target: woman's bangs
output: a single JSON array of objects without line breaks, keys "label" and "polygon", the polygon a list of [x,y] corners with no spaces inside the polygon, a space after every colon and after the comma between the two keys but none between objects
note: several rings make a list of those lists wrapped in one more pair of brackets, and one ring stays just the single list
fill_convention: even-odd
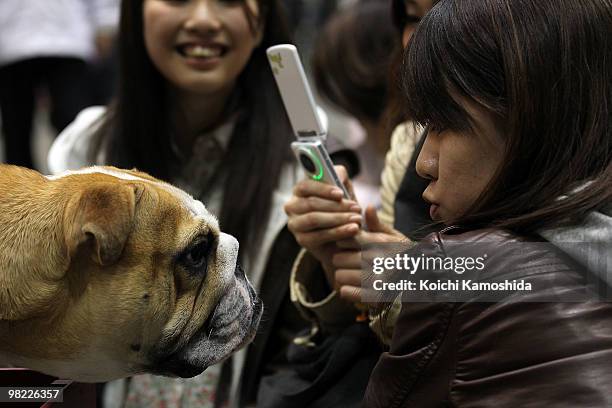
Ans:
[{"label": "woman's bangs", "polygon": [[452,60],[457,54],[448,38],[452,34],[446,29],[450,23],[448,10],[441,7],[444,1],[426,15],[413,35],[404,54],[404,58],[402,70],[402,84],[406,101],[406,107],[408,118],[422,125],[435,129],[447,129],[459,131],[463,131],[472,129],[470,116],[456,101],[456,97],[461,96],[473,99],[458,86],[455,67],[461,63]]}]

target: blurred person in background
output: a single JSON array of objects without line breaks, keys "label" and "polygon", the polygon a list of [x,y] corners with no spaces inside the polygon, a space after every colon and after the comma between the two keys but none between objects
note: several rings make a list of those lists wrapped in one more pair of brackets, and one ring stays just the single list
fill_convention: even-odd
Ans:
[{"label": "blurred person in background", "polygon": [[37,91],[41,86],[47,91],[50,99],[50,122],[57,132],[62,131],[82,109],[90,104],[90,85],[87,78],[87,63],[96,58],[107,57],[118,20],[118,0],[2,0],[0,4],[0,107],[6,159],[8,163],[33,168],[31,145],[34,112],[36,107]]},{"label": "blurred person in background", "polygon": [[[389,18],[389,6],[387,0],[362,0],[350,6],[339,9],[326,23],[316,41],[312,61],[312,72],[318,94],[345,113],[351,116],[353,131],[345,141],[357,154],[360,166],[360,173],[353,181],[356,198],[358,202],[379,207],[380,203],[379,192],[381,172],[383,168],[385,155],[389,147],[389,138],[385,114],[387,110],[390,84],[389,75],[392,58],[399,42],[395,29],[391,24],[380,24]],[[372,27],[366,31],[363,27]]]},{"label": "blurred person in background", "polygon": [[[339,0],[282,0],[283,7],[285,8],[288,19],[289,28],[296,44],[304,61],[310,60],[317,32],[343,1]],[[308,75],[310,74],[310,66],[306,64],[304,67]]]}]

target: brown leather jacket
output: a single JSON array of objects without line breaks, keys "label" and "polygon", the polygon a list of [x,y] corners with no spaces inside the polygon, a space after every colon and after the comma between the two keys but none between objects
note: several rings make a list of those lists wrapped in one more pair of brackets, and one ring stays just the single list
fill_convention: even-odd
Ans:
[{"label": "brown leather jacket", "polygon": [[[523,302],[485,303],[404,303],[397,321],[390,351],[382,355],[372,374],[364,400],[366,407],[495,407],[612,407],[612,303],[597,302],[579,303],[537,303],[541,292],[524,297]],[[489,259],[487,269],[493,278],[503,276],[510,268],[518,272],[535,286],[548,288],[556,293],[578,291],[587,270],[563,253],[542,251],[541,247],[529,248],[507,259],[502,246]],[[429,237],[441,252],[452,242],[478,242],[486,240],[502,244],[519,239],[505,231],[481,230],[456,235],[437,233]]]}]

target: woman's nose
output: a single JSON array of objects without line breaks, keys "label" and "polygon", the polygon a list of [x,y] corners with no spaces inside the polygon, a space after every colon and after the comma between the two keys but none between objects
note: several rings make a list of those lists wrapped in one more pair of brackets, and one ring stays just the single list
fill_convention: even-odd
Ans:
[{"label": "woman's nose", "polygon": [[439,156],[438,145],[438,134],[431,131],[427,131],[424,143],[417,159],[416,166],[416,171],[419,176],[425,179],[432,180],[437,180],[438,176],[438,160]]},{"label": "woman's nose", "polygon": [[206,33],[218,31],[222,25],[217,5],[215,0],[194,0],[188,10],[188,15],[184,25],[185,29],[192,32]]}]

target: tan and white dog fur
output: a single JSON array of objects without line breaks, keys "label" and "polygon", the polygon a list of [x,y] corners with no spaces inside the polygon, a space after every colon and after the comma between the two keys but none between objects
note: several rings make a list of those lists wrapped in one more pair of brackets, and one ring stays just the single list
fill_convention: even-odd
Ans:
[{"label": "tan and white dog fur", "polygon": [[16,166],[0,165],[0,363],[29,368],[60,377],[92,382],[105,381],[144,372],[186,377],[193,377],[253,339],[262,311],[261,302],[237,265],[238,243],[233,237],[220,232],[217,219],[207,212],[203,204],[180,190],[140,172],[104,167],[94,167],[50,177]]}]

